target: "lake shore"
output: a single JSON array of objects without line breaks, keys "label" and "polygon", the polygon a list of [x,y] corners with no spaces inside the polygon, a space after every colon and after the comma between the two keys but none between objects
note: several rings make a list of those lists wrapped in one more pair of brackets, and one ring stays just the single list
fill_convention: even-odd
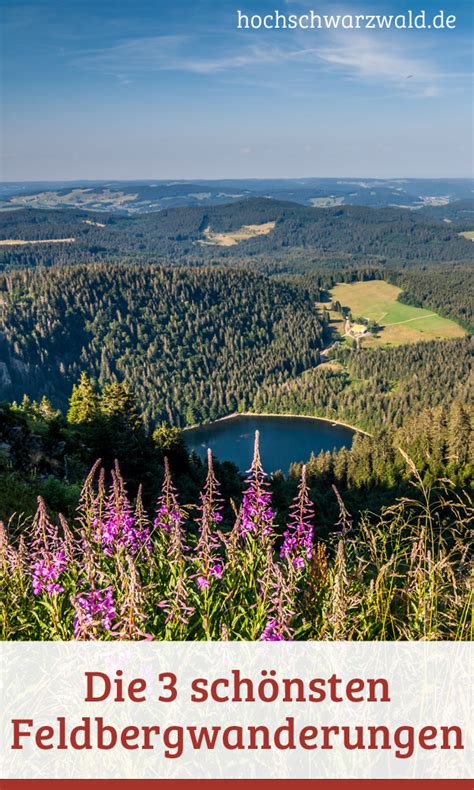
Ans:
[{"label": "lake shore", "polygon": [[192,430],[206,426],[214,425],[240,416],[251,417],[279,417],[309,419],[329,423],[332,425],[345,427],[363,435],[370,436],[371,434],[362,429],[341,421],[328,418],[319,417],[314,415],[309,415],[286,413],[255,413],[247,412],[236,412],[206,423],[189,426],[183,429],[183,433]]}]

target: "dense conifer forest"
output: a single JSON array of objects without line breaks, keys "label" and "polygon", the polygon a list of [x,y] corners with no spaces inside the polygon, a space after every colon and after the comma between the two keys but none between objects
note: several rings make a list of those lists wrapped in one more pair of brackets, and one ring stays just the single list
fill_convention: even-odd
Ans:
[{"label": "dense conifer forest", "polygon": [[[43,210],[25,209],[1,212],[0,239],[48,240],[74,238],[72,243],[0,247],[0,270],[11,267],[66,265],[96,261],[157,263],[166,261],[173,264],[231,263],[243,257],[263,256],[265,264],[276,253],[285,260],[310,255],[311,259],[325,265],[345,263],[394,265],[403,266],[410,262],[468,260],[472,259],[472,242],[458,235],[463,226],[402,209],[372,209],[361,205],[320,209],[260,198],[251,199],[224,206],[176,208],[155,213],[126,217],[73,210]],[[205,230],[210,227],[215,233],[235,231],[246,225],[260,225],[275,221],[275,228],[266,235],[258,235],[232,246],[223,246],[203,244]]]},{"label": "dense conifer forest", "polygon": [[115,378],[126,381],[133,387],[147,422],[165,420],[177,426],[210,420],[249,405],[260,385],[290,378],[317,364],[324,331],[314,306],[318,291],[303,284],[275,282],[261,275],[207,268],[196,269],[97,265],[86,267],[4,273],[0,281],[0,297],[2,322],[0,394],[7,398],[21,398],[24,391],[32,397],[45,393],[57,406],[65,406],[73,384],[83,369],[104,385]]},{"label": "dense conifer forest", "polygon": [[316,415],[335,419],[343,419],[370,432],[382,427],[399,428],[410,415],[414,416],[424,410],[443,405],[447,407],[456,399],[467,404],[471,393],[472,341],[467,337],[457,340],[424,342],[384,349],[362,349],[354,352],[342,347],[334,356],[337,363],[333,369],[325,367],[308,370],[296,378],[277,385],[262,386],[253,402],[254,411]]},{"label": "dense conifer forest", "polygon": [[[31,478],[55,510],[70,511],[87,468],[100,456],[109,469],[117,457],[133,492],[140,481],[150,502],[161,482],[164,455],[168,453],[180,487],[193,501],[202,483],[202,464],[187,454],[179,429],[239,411],[309,414],[342,420],[369,432],[355,438],[352,449],[323,454],[308,461],[308,478],[325,530],[336,517],[336,499],[327,496],[327,487],[336,483],[357,517],[365,506],[383,507],[407,490],[407,467],[397,447],[411,454],[421,473],[431,478],[448,473],[456,486],[469,485],[471,470],[470,384],[471,338],[418,343],[394,348],[356,349],[337,342],[322,306],[335,283],[384,278],[404,289],[400,301],[432,309],[473,330],[472,242],[459,236],[457,224],[399,209],[370,209],[358,206],[317,209],[259,198],[223,206],[182,208],[132,217],[76,211],[19,210],[2,212],[1,235],[4,239],[76,238],[74,244],[3,247],[0,280],[0,396],[5,402],[0,413],[0,456],[3,479],[2,518],[19,502],[30,512],[34,505]],[[276,223],[273,231],[228,248],[199,245],[205,227],[221,233],[271,221]],[[287,479],[275,474],[272,485],[283,513],[294,491],[295,466]],[[223,464],[223,486],[228,493],[237,496],[242,482],[234,466]],[[321,351],[331,346],[331,365],[319,366]]]}]

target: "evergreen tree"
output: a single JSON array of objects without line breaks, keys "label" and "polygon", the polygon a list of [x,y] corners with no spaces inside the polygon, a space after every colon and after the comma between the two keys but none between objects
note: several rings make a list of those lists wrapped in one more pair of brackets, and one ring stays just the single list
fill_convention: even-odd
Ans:
[{"label": "evergreen tree", "polygon": [[143,422],[135,398],[126,382],[113,382],[104,386],[100,398],[100,413],[118,426],[135,430],[143,427]]},{"label": "evergreen tree", "polygon": [[49,422],[60,417],[60,411],[54,408],[50,400],[44,395],[43,395],[37,410],[39,417],[43,419],[47,422]]},{"label": "evergreen tree", "polygon": [[159,450],[162,460],[167,457],[171,467],[179,473],[188,470],[190,465],[188,454],[180,429],[174,426],[170,426],[163,421],[153,432],[152,437],[155,447]]},{"label": "evergreen tree", "polygon": [[449,419],[449,435],[448,444],[449,460],[452,465],[465,465],[469,463],[471,450],[470,444],[471,438],[471,422],[469,413],[460,402],[455,402],[452,406]]},{"label": "evergreen tree", "polygon": [[68,422],[75,424],[91,423],[97,418],[99,411],[99,398],[92,379],[88,378],[86,373],[82,371],[79,384],[73,386],[72,393],[69,403],[69,409],[67,415]]}]

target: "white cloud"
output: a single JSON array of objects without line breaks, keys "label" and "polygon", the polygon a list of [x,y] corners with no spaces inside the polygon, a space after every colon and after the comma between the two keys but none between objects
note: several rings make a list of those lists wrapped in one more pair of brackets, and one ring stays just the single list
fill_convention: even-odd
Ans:
[{"label": "white cloud", "polygon": [[417,82],[431,80],[436,77],[436,70],[433,65],[396,48],[393,44],[393,40],[386,39],[377,41],[373,38],[366,35],[343,34],[327,46],[323,46],[317,50],[317,56],[320,60],[340,68],[349,74],[366,80],[377,80],[402,81],[411,78]]},{"label": "white cloud", "polygon": [[323,69],[330,70],[348,79],[392,86],[409,93],[429,98],[439,94],[439,81],[441,77],[432,63],[400,48],[390,36],[377,37],[361,34],[357,31],[340,31],[323,36],[317,32],[319,44],[308,47],[308,36],[304,34],[287,34],[284,41],[280,36],[278,45],[265,40],[257,34],[245,43],[239,38],[232,48],[228,45],[225,51],[220,50],[189,36],[159,36],[135,38],[104,49],[79,53],[74,60],[75,65],[88,70],[95,70],[115,77],[125,84],[135,74],[163,71],[181,71],[204,75],[228,75],[233,72],[249,72],[254,80],[262,75],[262,70],[267,66],[296,63],[306,64],[309,73]]},{"label": "white cloud", "polygon": [[426,87],[422,92],[421,95],[424,98],[435,98],[439,96],[440,95],[440,91],[438,87],[434,85]]},{"label": "white cloud", "polygon": [[[241,46],[233,52],[212,55],[206,53],[213,51],[209,46],[205,55],[197,55],[195,41],[189,36],[155,36],[129,40],[111,47],[77,54],[73,61],[75,65],[88,70],[96,70],[122,78],[125,73],[149,71],[176,70],[205,74],[236,70],[248,67],[278,62],[285,54],[280,48],[263,45],[251,45]],[[286,53],[287,58],[292,53]]]}]

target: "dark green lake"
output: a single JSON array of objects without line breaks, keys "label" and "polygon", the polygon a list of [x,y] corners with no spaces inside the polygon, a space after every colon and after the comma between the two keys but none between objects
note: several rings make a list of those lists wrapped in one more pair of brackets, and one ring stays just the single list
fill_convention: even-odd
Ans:
[{"label": "dark green lake", "polygon": [[251,464],[255,431],[260,430],[260,445],[262,461],[265,471],[270,472],[281,470],[286,474],[292,462],[307,461],[313,451],[316,455],[321,451],[351,447],[353,438],[356,432],[351,428],[312,418],[276,416],[246,416],[240,415],[184,431],[183,435],[189,450],[194,451],[204,460],[209,446],[217,459],[231,461],[242,471],[248,470]]}]

